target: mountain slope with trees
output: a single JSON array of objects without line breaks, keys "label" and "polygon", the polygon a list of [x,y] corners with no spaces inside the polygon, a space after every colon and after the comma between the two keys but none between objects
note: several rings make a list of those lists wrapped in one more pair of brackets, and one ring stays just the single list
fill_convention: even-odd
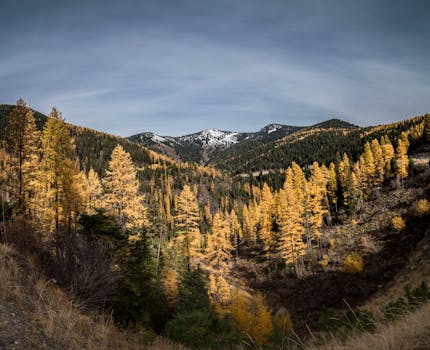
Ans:
[{"label": "mountain slope with trees", "polygon": [[225,150],[243,144],[249,145],[267,143],[279,139],[296,131],[301,129],[301,127],[277,124],[269,124],[257,132],[253,132],[245,133],[241,132],[223,131],[215,129],[208,129],[192,134],[178,137],[162,136],[155,135],[152,133],[142,133],[130,136],[129,140],[145,145],[145,146],[173,157],[184,161],[188,161],[205,164],[210,164]]},{"label": "mountain slope with trees", "polygon": [[[2,142],[0,150],[1,239],[33,264],[46,281],[55,280],[57,285],[83,313],[110,311],[116,327],[123,327],[135,335],[162,334],[177,342],[196,348],[212,348],[276,346],[310,341],[314,333],[323,336],[333,318],[323,312],[328,305],[341,322],[328,332],[329,337],[346,329],[370,331],[377,320],[375,315],[359,308],[367,301],[391,288],[399,274],[409,267],[408,256],[424,251],[430,212],[429,195],[429,173],[430,115],[384,126],[357,130],[336,121],[298,131],[277,141],[281,145],[309,145],[310,149],[332,132],[341,133],[353,144],[357,137],[361,140],[355,154],[342,153],[336,161],[326,163],[334,151],[328,149],[324,160],[310,160],[303,165],[294,161],[284,168],[283,178],[277,186],[259,179],[234,177],[215,168],[174,160],[130,141],[65,123],[59,111],[54,108],[48,117],[37,115],[21,100],[2,114]],[[425,284],[407,295],[407,301],[400,301],[402,314],[388,302],[384,306],[389,312],[380,321],[399,316],[428,301],[428,290]],[[43,328],[44,336],[53,338],[48,328]],[[348,319],[348,309],[358,318]]]}]

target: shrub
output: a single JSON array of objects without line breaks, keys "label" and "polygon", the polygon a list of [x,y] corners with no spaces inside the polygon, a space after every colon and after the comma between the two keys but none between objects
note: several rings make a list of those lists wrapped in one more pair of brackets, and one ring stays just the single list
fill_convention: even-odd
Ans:
[{"label": "shrub", "polygon": [[293,324],[291,316],[289,312],[286,312],[285,314],[274,316],[273,321],[275,328],[279,330],[284,334],[289,331],[293,328]]},{"label": "shrub", "polygon": [[355,274],[360,272],[362,271],[364,266],[362,257],[360,255],[356,254],[350,254],[344,259],[342,269],[343,271],[351,274]]},{"label": "shrub", "polygon": [[338,314],[334,310],[330,310],[322,317],[320,321],[324,328],[330,333],[335,334],[341,337],[344,337],[348,334],[355,331],[364,332],[374,332],[376,329],[373,313],[369,311],[363,310],[353,310],[347,303],[348,310],[342,313]]},{"label": "shrub", "polygon": [[325,255],[321,258],[323,259],[318,260],[318,265],[322,268],[320,269],[325,270],[329,263],[330,259],[327,255]]},{"label": "shrub", "polygon": [[384,314],[387,320],[393,320],[410,312],[416,309],[416,308],[430,300],[430,289],[424,281],[418,287],[413,289],[408,285],[404,289],[404,296],[399,297],[398,299],[393,302],[389,303],[384,310]]},{"label": "shrub", "polygon": [[273,330],[273,324],[269,309],[264,303],[264,299],[261,293],[258,293],[255,299],[248,302],[245,300],[243,295],[240,295],[237,289],[233,295],[230,307],[230,312],[233,320],[239,330],[245,337],[250,339],[259,346],[263,345],[267,341]]},{"label": "shrub", "polygon": [[239,336],[232,326],[230,321],[226,318],[222,319],[216,316],[213,312],[206,310],[194,310],[182,312],[176,315],[175,318],[168,322],[166,326],[166,333],[168,337],[193,348],[206,348],[210,349],[217,348],[223,349],[232,348],[239,342]]},{"label": "shrub", "polygon": [[88,241],[77,234],[63,232],[57,236],[54,243],[56,254],[46,266],[49,275],[54,277],[56,281],[65,287],[70,293],[76,305],[82,308],[91,309],[102,308],[111,301],[114,293],[114,288],[119,276],[112,269],[114,262],[113,258],[107,253],[104,243],[98,240]]},{"label": "shrub", "polygon": [[424,199],[420,199],[417,204],[417,206],[416,211],[417,215],[422,216],[429,214],[430,210],[430,205],[428,200]]},{"label": "shrub", "polygon": [[399,233],[400,232],[406,227],[405,223],[402,217],[400,216],[396,216],[392,218],[391,222],[393,229]]}]

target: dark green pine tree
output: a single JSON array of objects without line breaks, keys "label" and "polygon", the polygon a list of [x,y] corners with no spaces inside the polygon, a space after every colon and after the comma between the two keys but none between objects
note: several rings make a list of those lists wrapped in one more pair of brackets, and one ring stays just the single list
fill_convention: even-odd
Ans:
[{"label": "dark green pine tree", "polygon": [[175,317],[166,324],[166,334],[171,338],[192,348],[208,348],[213,349],[218,348],[223,349],[234,348],[240,338],[238,334],[233,327],[229,319],[218,317],[213,310],[212,310],[204,277],[200,269],[192,269],[186,271],[183,276],[181,282]]},{"label": "dark green pine tree", "polygon": [[114,315],[119,322],[137,329],[150,327],[158,331],[161,331],[166,320],[167,310],[166,308],[167,302],[163,293],[157,281],[154,259],[149,248],[145,234],[142,239],[135,241],[126,241],[122,250],[122,256],[120,262],[120,267],[122,276],[119,281],[113,306],[114,310]]},{"label": "dark green pine tree", "polygon": [[208,290],[206,285],[205,280],[200,269],[196,269],[194,270],[187,270],[183,275],[180,286],[178,300],[176,308],[177,313],[187,312],[195,310],[209,311],[210,307],[210,302],[208,294]]}]

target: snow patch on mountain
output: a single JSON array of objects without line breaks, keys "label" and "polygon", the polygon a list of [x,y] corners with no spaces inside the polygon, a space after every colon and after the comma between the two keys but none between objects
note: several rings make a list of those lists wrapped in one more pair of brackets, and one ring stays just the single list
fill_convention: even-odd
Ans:
[{"label": "snow patch on mountain", "polygon": [[163,143],[168,141],[167,139],[161,136],[155,134],[152,136],[152,140],[155,142],[159,142]]},{"label": "snow patch on mountain", "polygon": [[202,143],[203,147],[214,146],[223,146],[228,147],[240,141],[238,139],[239,133],[237,132],[222,131],[217,129],[207,129],[197,133],[180,137],[180,141],[191,142],[197,142]]},{"label": "snow patch on mountain", "polygon": [[273,132],[275,132],[277,130],[282,129],[282,125],[276,124],[272,124],[268,126],[267,133],[270,134]]}]

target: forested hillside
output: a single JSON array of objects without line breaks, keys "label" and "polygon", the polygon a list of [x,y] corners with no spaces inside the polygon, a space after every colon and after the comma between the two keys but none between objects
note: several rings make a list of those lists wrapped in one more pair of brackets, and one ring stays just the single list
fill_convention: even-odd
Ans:
[{"label": "forested hillside", "polygon": [[303,129],[267,144],[250,145],[246,144],[239,148],[232,147],[224,152],[213,162],[218,166],[238,174],[242,173],[246,174],[266,170],[276,172],[281,169],[285,170],[293,161],[303,167],[316,161],[327,166],[332,162],[339,162],[345,152],[354,161],[358,159],[365,143],[375,138],[380,139],[385,134],[393,144],[402,132],[423,121],[421,116],[398,123],[363,128],[359,128],[347,123],[338,120],[334,120],[319,124],[312,127]]},{"label": "forested hillside", "polygon": [[257,132],[240,132],[224,131],[213,129],[209,129],[196,133],[179,137],[161,136],[148,132],[132,135],[128,139],[165,154],[184,161],[189,161],[197,163],[210,164],[222,154],[225,150],[233,147],[239,151],[248,147],[254,147],[274,141],[301,129],[301,127],[277,124],[269,124]]},{"label": "forested hillside", "polygon": [[[330,338],[347,328],[364,331],[372,330],[377,319],[357,307],[390,286],[407,262],[407,255],[416,252],[427,233],[430,212],[428,155],[430,139],[430,115],[422,116],[398,123],[363,129],[336,120],[300,130],[263,146],[255,158],[235,152],[236,159],[226,157],[225,167],[238,173],[266,169],[278,170],[276,181],[266,182],[263,177],[238,177],[217,168],[177,161],[128,140],[66,123],[57,109],[53,108],[48,118],[32,110],[20,99],[15,106],[1,106],[0,188],[1,192],[1,241],[32,261],[47,281],[53,281],[82,312],[110,312],[116,326],[139,335],[161,335],[194,348],[277,347],[296,346],[312,340],[333,326],[336,330],[327,333]],[[430,298],[426,283],[415,292],[420,303],[402,305],[408,310],[416,308]],[[357,318],[332,325],[330,316],[323,312],[329,306],[340,320],[351,311]],[[400,317],[401,313],[387,303],[387,319]],[[57,342],[52,347],[66,346]]]}]

